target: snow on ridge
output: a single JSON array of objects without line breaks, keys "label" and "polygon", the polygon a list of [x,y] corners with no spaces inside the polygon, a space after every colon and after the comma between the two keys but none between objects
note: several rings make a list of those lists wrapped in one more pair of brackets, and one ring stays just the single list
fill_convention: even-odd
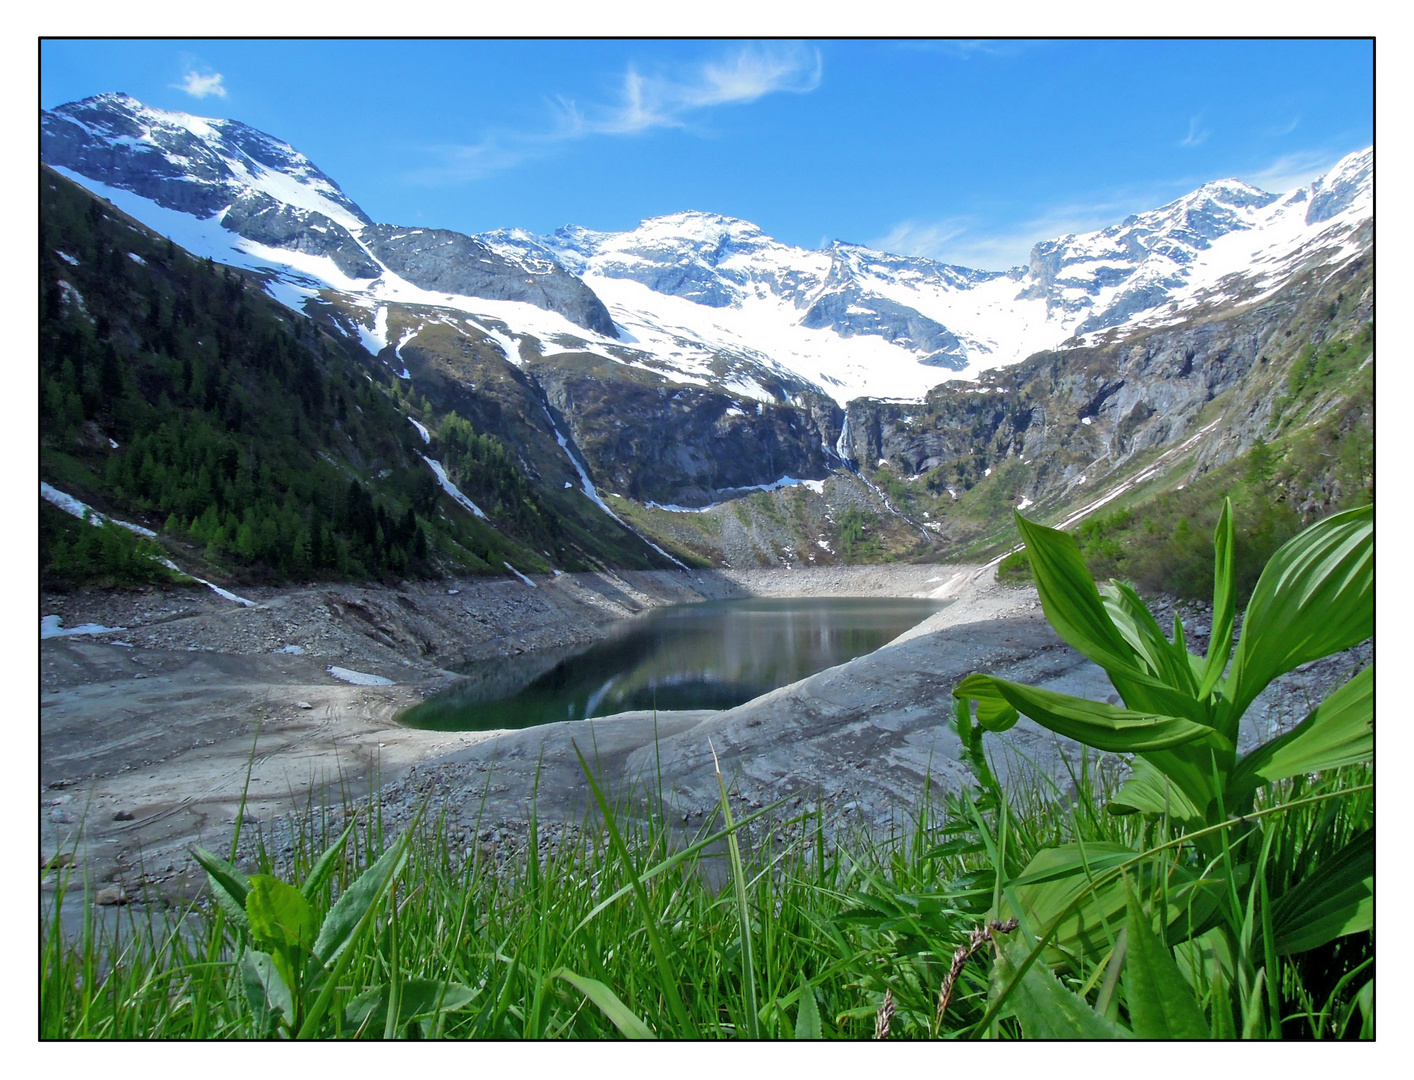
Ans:
[{"label": "snow on ridge", "polygon": [[[358,327],[359,340],[375,355],[388,347],[386,305],[399,302],[449,309],[472,321],[518,366],[521,339],[531,335],[550,360],[566,351],[584,351],[684,382],[768,402],[779,400],[749,375],[751,365],[810,384],[842,404],[859,397],[919,401],[936,385],[1013,363],[1044,349],[1062,348],[1189,317],[1196,307],[1224,301],[1224,278],[1235,273],[1270,292],[1316,251],[1329,226],[1369,216],[1369,149],[1348,156],[1307,188],[1299,204],[1236,180],[1215,180],[1167,204],[1098,231],[1042,242],[1061,252],[1062,262],[1054,281],[1010,272],[980,272],[839,243],[810,252],[777,242],[751,222],[696,210],[645,219],[634,231],[601,234],[570,225],[546,237],[508,228],[474,238],[508,259],[556,262],[572,270],[602,299],[625,338],[612,340],[528,303],[433,293],[386,270],[374,281],[347,278],[329,258],[259,245],[220,228],[218,217],[203,222],[62,169],[69,176],[194,252],[271,274],[265,290],[297,311],[321,287],[379,305],[372,331]],[[362,224],[329,212],[342,193],[287,145],[271,139],[296,175],[238,161],[252,183],[290,205],[319,210],[356,233]],[[962,370],[928,365],[923,347],[888,331],[889,304],[910,308],[955,336]],[[727,303],[717,308],[657,291],[633,278],[676,260],[694,270]],[[1164,301],[1080,335],[1082,325],[1153,288],[1162,289]],[[1304,220],[1313,195],[1336,191],[1340,213],[1310,226]],[[803,325],[807,313],[826,300],[840,305],[818,329]],[[1215,214],[1222,234],[1211,238],[1188,215]],[[1346,235],[1327,244],[1337,259],[1349,258],[1355,243]],[[742,368],[721,375],[721,355],[743,358]],[[870,322],[877,309],[885,312],[882,332]],[[230,134],[223,129],[216,141],[229,150]],[[1137,254],[1124,240],[1137,237]],[[582,344],[557,345],[566,336]]]}]

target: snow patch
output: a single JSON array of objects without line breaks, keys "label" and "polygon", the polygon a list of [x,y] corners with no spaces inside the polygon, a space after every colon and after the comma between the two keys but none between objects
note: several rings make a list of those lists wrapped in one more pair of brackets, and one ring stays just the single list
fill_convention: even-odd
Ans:
[{"label": "snow patch", "polygon": [[70,628],[62,628],[62,618],[57,615],[48,615],[41,618],[40,633],[41,639],[80,635],[98,635],[123,630],[125,627],[108,627],[93,623],[86,623]]},{"label": "snow patch", "polygon": [[363,347],[372,355],[376,357],[387,348],[388,318],[388,308],[384,306],[379,306],[376,312],[372,331],[359,324],[356,328]]},{"label": "snow patch", "polygon": [[528,577],[517,570],[507,561],[503,561],[503,565],[517,577],[532,588],[536,587],[535,583]]},{"label": "snow patch", "polygon": [[458,503],[478,517],[484,520],[489,520],[486,514],[471,500],[462,493],[448,477],[442,465],[438,462],[422,454],[423,459],[433,471],[444,491]]},{"label": "snow patch", "polygon": [[151,530],[135,524],[115,519],[96,511],[89,505],[40,481],[40,493],[42,498],[64,511],[81,520],[86,520],[95,525],[100,525],[106,522],[126,529],[144,537],[155,538],[157,534]]},{"label": "snow patch", "polygon": [[393,685],[393,680],[380,676],[356,671],[338,666],[331,665],[326,668],[327,672],[336,678],[351,684],[363,686],[386,685]]},{"label": "snow patch", "polygon": [[430,443],[430,434],[427,428],[417,420],[408,416],[409,421],[418,431],[424,443],[426,444]]}]

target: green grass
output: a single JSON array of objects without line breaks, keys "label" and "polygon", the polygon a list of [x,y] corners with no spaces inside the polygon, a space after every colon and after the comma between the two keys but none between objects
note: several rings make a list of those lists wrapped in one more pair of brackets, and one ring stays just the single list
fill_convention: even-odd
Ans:
[{"label": "green grass", "polygon": [[[1037,777],[1002,802],[991,786],[923,802],[912,827],[881,837],[829,830],[820,814],[789,815],[782,806],[737,822],[741,862],[724,849],[722,816],[688,836],[671,828],[669,813],[629,819],[609,808],[600,825],[587,818],[566,844],[496,862],[482,846],[454,851],[433,817],[414,828],[403,873],[376,906],[370,931],[359,940],[313,1035],[318,1037],[615,1038],[645,1030],[663,1038],[790,1038],[802,1031],[830,1038],[871,1038],[886,990],[895,1004],[889,1037],[1019,1036],[1023,1022],[1007,1007],[987,1016],[992,950],[984,947],[966,964],[940,1024],[937,995],[954,953],[987,918],[1001,877],[1014,877],[1041,848],[1073,840],[1156,846],[1166,838],[1165,823],[1094,812],[1112,791],[1089,757],[1076,761],[1070,792]],[[63,936],[55,912],[69,881],[60,880],[41,920],[40,1034],[46,1038],[244,1038],[265,1036],[240,980],[242,937],[223,910],[207,901],[162,912],[157,904],[123,909],[121,933],[89,922],[75,940]],[[1270,841],[1269,865],[1291,868],[1312,857],[1312,836],[1337,844],[1371,816],[1370,773],[1358,767],[1283,788],[1230,829],[1232,844]],[[1280,1025],[1246,1023],[1250,1034],[1307,1037],[1372,1034],[1371,1013],[1356,999],[1373,966],[1373,936],[1343,937],[1334,956],[1281,962],[1276,980]],[[280,856],[262,843],[251,871],[298,883],[347,822],[336,809],[295,818],[290,852]],[[318,919],[390,845],[376,806],[360,816],[330,878],[309,900]],[[1266,997],[1203,988],[1203,1012],[1219,1030],[1269,1006]],[[1095,1001],[1103,990],[1104,968],[1060,966],[1060,979]],[[390,986],[427,1012],[412,1017],[367,1006]],[[1272,806],[1299,796],[1297,809],[1260,816]],[[457,1002],[455,1010],[436,1012],[427,995]],[[1153,855],[1149,861],[1171,860],[1182,848]],[[531,820],[531,849],[541,827]]]}]

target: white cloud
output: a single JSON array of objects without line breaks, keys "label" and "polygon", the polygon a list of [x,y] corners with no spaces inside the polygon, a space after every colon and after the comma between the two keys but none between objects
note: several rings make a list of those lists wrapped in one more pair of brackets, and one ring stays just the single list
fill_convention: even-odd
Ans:
[{"label": "white cloud", "polygon": [[909,220],[898,223],[885,235],[869,242],[868,246],[876,250],[937,259],[942,259],[945,252],[952,250],[951,242],[968,232],[967,219],[954,218],[928,222]]},{"label": "white cloud", "polygon": [[1177,145],[1184,147],[1195,147],[1206,141],[1210,134],[1209,130],[1199,128],[1202,120],[1201,115],[1191,117],[1188,133]]},{"label": "white cloud", "polygon": [[745,45],[715,60],[644,74],[631,65],[623,75],[617,102],[580,104],[563,96],[552,101],[553,123],[541,132],[491,132],[478,144],[429,148],[442,159],[440,164],[413,171],[407,178],[411,183],[437,185],[475,180],[551,152],[556,144],[595,135],[632,135],[659,128],[686,127],[695,116],[716,106],[748,104],[772,93],[808,93],[820,85],[822,62],[819,50],[796,44]]},{"label": "white cloud", "polygon": [[582,109],[572,100],[559,99],[560,119],[559,138],[576,138],[592,134],[618,135],[633,134],[656,128],[684,126],[693,112],[721,105],[750,103],[777,92],[807,93],[819,87],[823,66],[818,50],[799,45],[745,45],[724,58],[665,73],[644,74],[631,65],[623,77],[619,101],[611,105],[592,105]]},{"label": "white cloud", "polygon": [[180,89],[192,96],[199,98],[204,98],[212,95],[224,98],[227,92],[223,84],[223,76],[219,73],[203,75],[193,70],[188,72],[183,82],[179,84],[173,84],[174,88]]},{"label": "white cloud", "polygon": [[1089,203],[1061,205],[1047,209],[1026,220],[995,225],[962,216],[930,221],[909,220],[899,223],[886,234],[868,243],[874,249],[917,256],[976,269],[1004,270],[1029,264],[1031,248],[1039,241],[1099,230],[1122,220],[1126,215],[1164,203],[1172,196],[1155,191],[1126,190]]}]

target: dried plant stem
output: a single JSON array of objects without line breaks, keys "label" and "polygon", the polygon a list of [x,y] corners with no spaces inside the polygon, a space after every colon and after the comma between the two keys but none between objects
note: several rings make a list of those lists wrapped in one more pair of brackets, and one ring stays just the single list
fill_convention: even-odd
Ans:
[{"label": "dried plant stem", "polygon": [[992,941],[994,933],[1010,933],[1018,927],[1018,920],[1014,917],[1002,922],[993,919],[988,925],[969,932],[969,942],[955,951],[950,968],[943,981],[940,991],[936,1018],[936,1022],[940,1025],[954,989],[956,981],[969,959],[985,944]]},{"label": "dried plant stem", "polygon": [[877,1013],[874,1038],[878,1040],[886,1039],[889,1034],[890,1023],[895,1011],[895,1002],[891,990],[887,988],[884,998]]}]

